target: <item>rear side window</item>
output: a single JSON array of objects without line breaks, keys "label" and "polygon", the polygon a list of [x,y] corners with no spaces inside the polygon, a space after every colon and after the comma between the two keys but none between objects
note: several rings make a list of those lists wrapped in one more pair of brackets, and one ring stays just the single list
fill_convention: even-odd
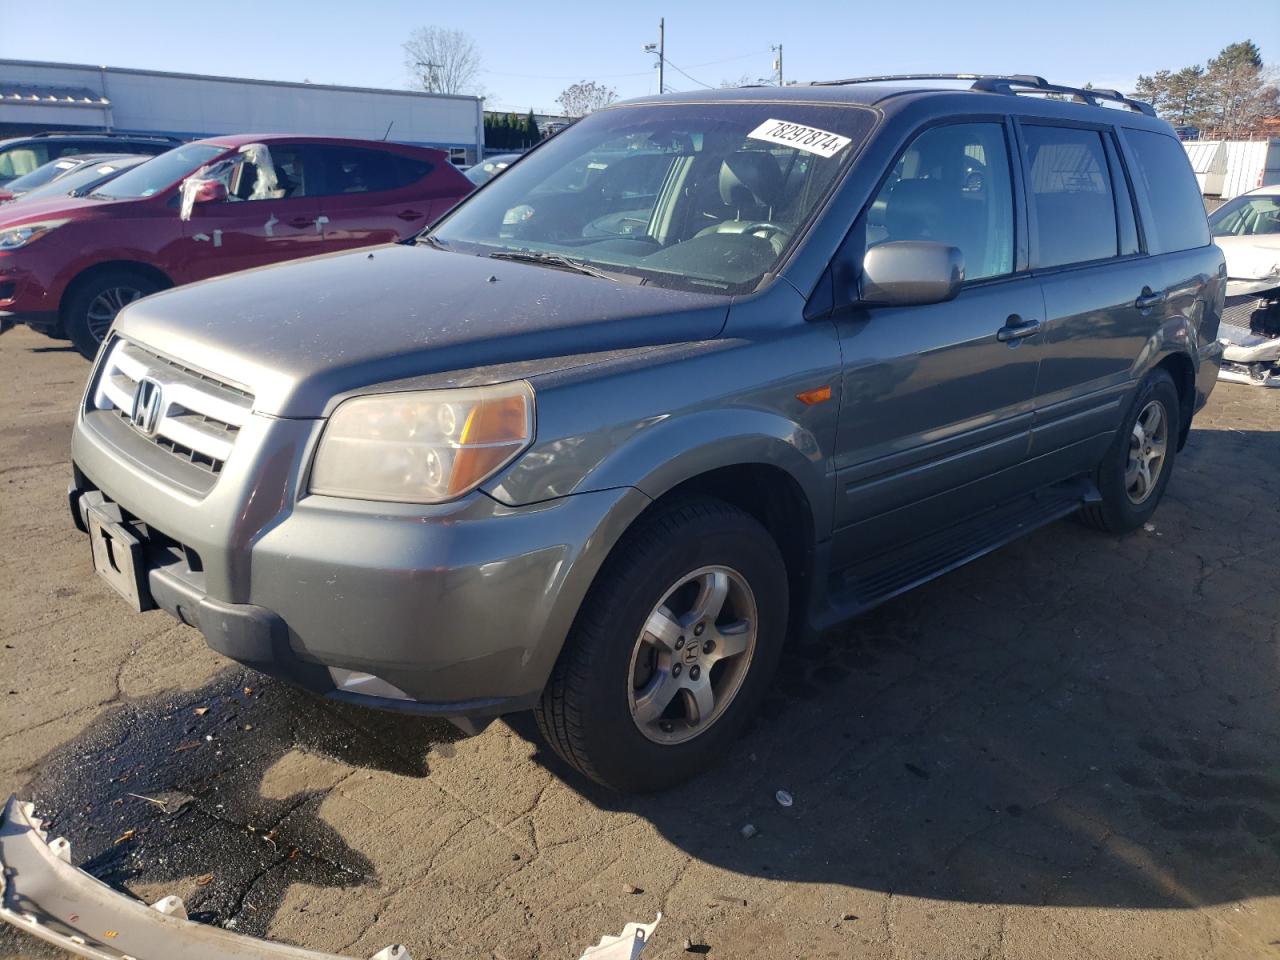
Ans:
[{"label": "rear side window", "polygon": [[371,193],[398,189],[419,180],[432,170],[431,163],[375,150],[325,145],[314,145],[308,149],[321,165],[323,195],[341,195]]},{"label": "rear side window", "polygon": [[26,144],[19,146],[14,146],[0,153],[0,177],[10,179],[26,175],[30,173],[48,161],[48,152],[44,144]]},{"label": "rear side window", "polygon": [[1152,253],[1169,252],[1205,246],[1210,240],[1206,216],[1198,185],[1185,151],[1179,141],[1167,135],[1146,131],[1126,129],[1124,135],[1137,160],[1137,176],[1145,186],[1154,222],[1149,225],[1148,245]]},{"label": "rear side window", "polygon": [[1049,267],[1092,261],[1118,256],[1117,223],[1112,183],[1101,133],[1097,131],[1027,124],[1022,128],[1029,197],[1033,215],[1032,233],[1036,243],[1036,266]]},{"label": "rear side window", "polygon": [[76,155],[84,153],[88,145],[78,142],[56,141],[51,141],[50,157],[53,158]]},{"label": "rear side window", "polygon": [[407,186],[422,179],[432,172],[434,166],[431,162],[414,158],[397,155],[392,155],[397,169],[398,179],[397,186]]}]

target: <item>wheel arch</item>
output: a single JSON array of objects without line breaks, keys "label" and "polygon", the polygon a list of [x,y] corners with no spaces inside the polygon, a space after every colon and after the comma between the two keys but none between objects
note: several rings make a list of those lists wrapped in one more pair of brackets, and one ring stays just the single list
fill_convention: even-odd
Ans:
[{"label": "wheel arch", "polygon": [[792,474],[776,464],[756,461],[735,463],[707,470],[677,483],[653,501],[636,522],[654,510],[683,498],[706,496],[727,502],[746,513],[762,525],[777,544],[787,568],[792,625],[807,611],[815,558],[816,537],[814,508],[804,489]]},{"label": "wheel arch", "polygon": [[152,264],[139,260],[119,259],[100,261],[82,269],[65,284],[59,303],[59,314],[65,326],[68,307],[76,293],[87,283],[99,276],[116,271],[135,273],[148,277],[162,289],[173,287],[174,281],[165,272]]},{"label": "wheel arch", "polygon": [[1194,408],[1196,392],[1196,375],[1195,366],[1188,355],[1180,351],[1169,353],[1157,363],[1154,369],[1161,369],[1166,371],[1172,379],[1179,398],[1179,424],[1178,451],[1185,446],[1189,434]]}]

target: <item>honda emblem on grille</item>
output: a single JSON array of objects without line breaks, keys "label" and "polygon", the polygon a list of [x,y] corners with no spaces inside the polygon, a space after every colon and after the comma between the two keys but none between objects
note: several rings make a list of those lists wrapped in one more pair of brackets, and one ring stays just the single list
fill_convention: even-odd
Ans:
[{"label": "honda emblem on grille", "polygon": [[130,414],[130,420],[135,427],[148,436],[154,435],[160,419],[162,408],[162,397],[160,384],[154,380],[144,377],[138,382],[134,392],[132,410]]}]

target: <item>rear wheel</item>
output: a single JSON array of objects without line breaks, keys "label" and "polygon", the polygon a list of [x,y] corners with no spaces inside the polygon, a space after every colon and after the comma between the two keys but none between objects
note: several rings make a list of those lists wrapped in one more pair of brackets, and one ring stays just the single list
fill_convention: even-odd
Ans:
[{"label": "rear wheel", "polygon": [[120,310],[125,306],[159,289],[159,285],[152,279],[136,271],[124,270],[113,270],[100,273],[79,284],[69,296],[65,309],[64,322],[68,335],[79,352],[85,357],[92,360]]},{"label": "rear wheel", "polygon": [[1142,383],[1119,431],[1095,472],[1094,479],[1102,497],[1101,502],[1084,507],[1080,517],[1090,526],[1113,533],[1127,532],[1144,525],[1155,512],[1172,472],[1180,429],[1181,408],[1177,391],[1169,374],[1161,369],[1152,372]]},{"label": "rear wheel", "polygon": [[543,736],[566,761],[594,781],[622,791],[644,791],[664,788],[698,774],[720,760],[761,699],[781,653],[787,620],[787,572],[775,542],[751,516],[722,501],[701,497],[659,508],[628,533],[616,548],[586,598],[535,713]]}]

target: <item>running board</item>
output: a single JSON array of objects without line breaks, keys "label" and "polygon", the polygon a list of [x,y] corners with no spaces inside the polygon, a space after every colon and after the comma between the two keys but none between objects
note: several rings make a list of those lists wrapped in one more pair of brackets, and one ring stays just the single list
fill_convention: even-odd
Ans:
[{"label": "running board", "polygon": [[907,544],[833,572],[830,578],[828,603],[815,624],[818,629],[825,629],[852,617],[984,555],[1034,530],[1071,514],[1085,504],[1100,501],[1100,495],[1092,481],[1081,478],[1053,485],[986,511],[960,523],[933,533]]}]

